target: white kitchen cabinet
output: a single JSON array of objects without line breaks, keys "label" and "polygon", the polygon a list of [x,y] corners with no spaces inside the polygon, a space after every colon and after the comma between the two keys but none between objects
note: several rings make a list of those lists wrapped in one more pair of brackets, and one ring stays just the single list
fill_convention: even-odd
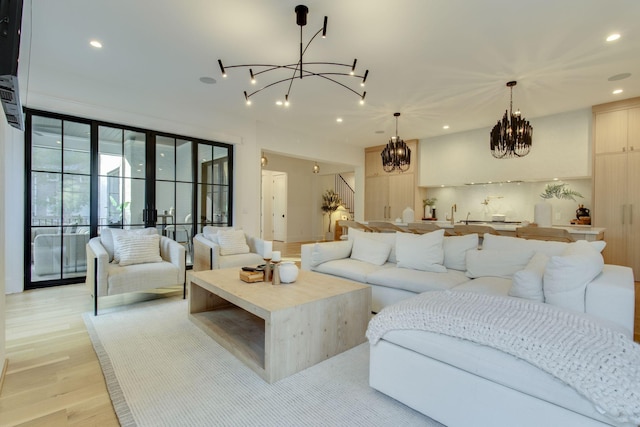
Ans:
[{"label": "white kitchen cabinet", "polygon": [[365,220],[386,220],[391,221],[402,216],[403,210],[410,206],[416,213],[416,217],[421,217],[420,211],[415,209],[418,191],[416,180],[417,161],[418,157],[417,148],[417,140],[405,141],[411,150],[411,161],[409,169],[405,172],[394,171],[389,173],[383,171],[380,153],[385,146],[370,147],[365,149]]},{"label": "white kitchen cabinet", "polygon": [[640,98],[633,99],[593,107],[594,120],[594,208],[591,214],[594,226],[606,228],[605,238],[607,245],[603,253],[606,263],[630,266],[634,269],[635,280],[640,279]]}]

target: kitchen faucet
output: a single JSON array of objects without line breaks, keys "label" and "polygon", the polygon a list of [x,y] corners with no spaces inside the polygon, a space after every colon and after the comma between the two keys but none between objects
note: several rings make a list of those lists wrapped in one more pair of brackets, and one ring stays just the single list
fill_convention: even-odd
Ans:
[{"label": "kitchen faucet", "polygon": [[457,205],[455,204],[453,204],[451,208],[451,216],[450,221],[451,225],[454,225],[455,220],[454,219],[454,212],[457,212]]},{"label": "kitchen faucet", "polygon": [[470,215],[470,213],[469,211],[466,217],[465,224],[468,225],[469,221],[468,219]]}]

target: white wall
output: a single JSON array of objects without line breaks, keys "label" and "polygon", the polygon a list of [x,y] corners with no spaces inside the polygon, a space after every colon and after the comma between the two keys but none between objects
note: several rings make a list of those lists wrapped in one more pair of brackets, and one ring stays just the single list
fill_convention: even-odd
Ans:
[{"label": "white wall", "polygon": [[530,181],[557,178],[565,179],[591,177],[591,146],[592,114],[590,109],[582,109],[576,111],[534,119],[530,119],[533,130],[533,142],[531,152],[523,158],[501,159],[493,158],[490,151],[489,135],[491,127],[432,138],[420,140],[420,166],[419,185],[427,187],[443,185],[459,185],[475,182],[518,180]]}]

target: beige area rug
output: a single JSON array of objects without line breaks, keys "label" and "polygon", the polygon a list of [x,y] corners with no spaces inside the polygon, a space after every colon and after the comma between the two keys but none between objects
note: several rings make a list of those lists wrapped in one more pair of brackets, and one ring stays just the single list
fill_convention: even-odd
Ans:
[{"label": "beige area rug", "polygon": [[366,343],[271,385],[266,382],[188,320],[186,299],[170,298],[135,304],[94,317],[90,312],[83,316],[101,364],[114,407],[122,426],[380,426],[439,426],[441,425],[368,386],[369,347]]}]

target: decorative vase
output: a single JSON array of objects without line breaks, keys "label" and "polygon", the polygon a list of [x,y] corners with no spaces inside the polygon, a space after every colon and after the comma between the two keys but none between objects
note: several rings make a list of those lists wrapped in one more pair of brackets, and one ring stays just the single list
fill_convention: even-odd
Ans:
[{"label": "decorative vase", "polygon": [[534,222],[540,227],[552,227],[552,205],[545,201],[535,204],[534,213]]},{"label": "decorative vase", "polygon": [[278,267],[280,278],[280,283],[293,283],[297,279],[299,271],[295,263],[291,261],[282,262]]},{"label": "decorative vase", "polygon": [[414,210],[412,208],[408,207],[403,210],[403,214],[402,219],[404,223],[409,223],[414,222],[415,218]]},{"label": "decorative vase", "polygon": [[429,205],[425,205],[424,208],[424,217],[425,219],[429,219],[432,218],[431,206]]}]

